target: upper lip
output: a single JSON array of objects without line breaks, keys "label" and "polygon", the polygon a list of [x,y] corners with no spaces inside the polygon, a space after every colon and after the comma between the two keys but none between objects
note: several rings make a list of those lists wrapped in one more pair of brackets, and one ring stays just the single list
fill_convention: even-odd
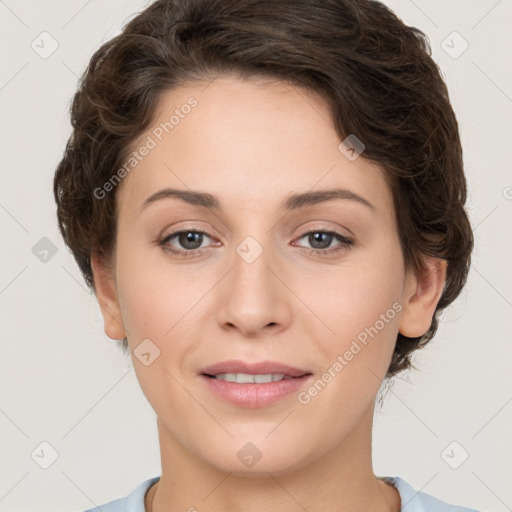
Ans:
[{"label": "upper lip", "polygon": [[265,374],[282,374],[291,377],[299,377],[311,373],[307,370],[294,367],[274,361],[268,361],[248,362],[241,360],[227,360],[211,365],[200,370],[200,374],[215,375],[225,373]]}]

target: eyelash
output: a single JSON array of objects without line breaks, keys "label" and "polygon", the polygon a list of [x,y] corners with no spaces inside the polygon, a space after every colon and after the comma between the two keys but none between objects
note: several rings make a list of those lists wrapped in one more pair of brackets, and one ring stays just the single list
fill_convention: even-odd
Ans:
[{"label": "eyelash", "polygon": [[[354,244],[354,240],[334,231],[316,229],[303,233],[299,238],[299,240],[310,234],[316,234],[320,233],[330,235],[340,242],[340,245],[334,249],[318,249],[302,247],[307,254],[324,256],[334,254],[350,248]],[[175,256],[184,258],[191,257],[196,257],[198,253],[202,253],[200,249],[179,250],[170,249],[167,243],[177,236],[183,233],[192,233],[203,234],[210,238],[214,237],[207,232],[201,230],[187,229],[185,230],[177,231],[170,234],[159,240],[158,243],[164,250],[169,252]]]}]

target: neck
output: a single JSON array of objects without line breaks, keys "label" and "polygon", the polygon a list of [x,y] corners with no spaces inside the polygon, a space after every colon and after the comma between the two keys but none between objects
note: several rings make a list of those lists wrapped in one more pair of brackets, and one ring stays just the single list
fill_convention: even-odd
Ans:
[{"label": "neck", "polygon": [[[309,463],[280,473],[263,472],[253,476],[221,471],[183,446],[161,422],[157,421],[161,451],[162,473],[158,486],[154,486],[146,496],[146,511],[151,512],[197,511],[208,512],[219,510],[230,512],[242,510],[249,512],[265,510],[269,512],[295,512],[298,506],[306,510],[335,510],[339,512],[352,512],[356,510],[371,510],[375,512],[398,512],[401,506],[398,490],[374,476],[372,466],[371,449],[373,414],[373,403],[354,428],[335,447]],[[147,504],[153,501],[152,508]]]}]

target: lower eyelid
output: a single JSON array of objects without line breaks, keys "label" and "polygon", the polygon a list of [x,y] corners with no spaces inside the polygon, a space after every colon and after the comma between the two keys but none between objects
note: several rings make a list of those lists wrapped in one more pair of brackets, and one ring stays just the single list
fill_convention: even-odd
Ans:
[{"label": "lower eyelid", "polygon": [[350,238],[334,231],[313,230],[303,234],[296,239],[300,240],[306,236],[313,233],[325,233],[332,236],[334,242],[338,242],[337,244],[335,243],[332,247],[328,247],[324,249],[317,249],[314,247],[305,247],[301,245],[293,244],[303,248],[306,252],[321,255],[331,255],[340,252],[349,248],[354,244],[354,241]]},{"label": "lower eyelid", "polygon": [[333,238],[341,243],[353,243],[353,239],[352,238],[335,231],[331,231],[319,229],[317,230],[311,230],[309,231],[304,233],[296,238],[298,241],[308,235],[319,233],[327,234],[333,237]]},{"label": "lower eyelid", "polygon": [[[214,237],[205,231],[193,229],[185,229],[171,233],[162,238],[159,242],[166,250],[172,253],[199,253],[210,249],[214,246],[218,246],[220,242],[216,242]],[[167,246],[168,242],[181,234],[188,232],[199,233],[214,241],[205,247],[193,249],[176,249]],[[307,250],[310,252],[323,253],[335,252],[338,249],[346,248],[354,243],[353,239],[335,231],[331,231],[319,229],[314,229],[301,234],[293,240],[300,240],[308,235],[316,233],[323,233],[331,235],[335,241],[340,242],[336,246],[323,249],[318,249],[295,244],[297,246]]]},{"label": "lower eyelid", "polygon": [[[181,234],[190,232],[195,233],[201,234],[210,239],[210,240],[214,240],[213,236],[204,231],[191,229],[186,229],[171,233],[163,237],[159,242],[163,245],[168,244],[172,240],[177,237]],[[190,250],[185,249],[179,249],[176,251],[187,252],[197,252],[202,249],[199,249]],[[213,244],[208,244],[211,245]]]}]

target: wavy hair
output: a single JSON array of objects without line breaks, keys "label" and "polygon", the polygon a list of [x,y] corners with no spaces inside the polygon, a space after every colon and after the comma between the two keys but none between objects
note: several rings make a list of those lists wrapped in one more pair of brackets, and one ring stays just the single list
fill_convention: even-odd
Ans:
[{"label": "wavy hair", "polygon": [[[465,207],[466,187],[458,125],[440,70],[432,59],[429,41],[422,31],[406,25],[382,3],[369,0],[157,0],[124,25],[122,33],[103,44],[92,57],[79,82],[70,110],[73,130],[53,179],[59,229],[74,257],[87,284],[94,291],[91,257],[92,253],[111,259],[116,237],[116,193],[99,200],[93,191],[104,184],[123,163],[131,147],[151,122],[161,95],[179,86],[225,73],[236,73],[242,78],[260,77],[278,80],[314,91],[327,100],[336,130],[342,140],[353,133],[365,144],[363,156],[383,167],[392,192],[405,267],[420,273],[424,254],[447,260],[446,283],[428,331],[423,336],[411,338],[398,334],[387,378],[411,366],[411,353],[427,344],[436,333],[440,312],[456,299],[467,281],[474,238]],[[121,346],[127,351],[127,338]]]}]

